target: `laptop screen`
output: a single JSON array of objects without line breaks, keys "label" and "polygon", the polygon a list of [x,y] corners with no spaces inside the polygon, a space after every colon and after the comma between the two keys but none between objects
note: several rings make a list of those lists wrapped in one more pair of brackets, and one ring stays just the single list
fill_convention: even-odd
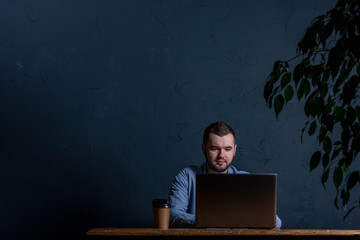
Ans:
[{"label": "laptop screen", "polygon": [[196,200],[195,227],[212,228],[274,228],[276,223],[276,184],[277,174],[196,174]]}]

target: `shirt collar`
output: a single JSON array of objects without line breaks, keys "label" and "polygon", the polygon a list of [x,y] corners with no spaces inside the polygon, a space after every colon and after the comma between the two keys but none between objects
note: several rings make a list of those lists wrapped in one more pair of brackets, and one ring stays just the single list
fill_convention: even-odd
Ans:
[{"label": "shirt collar", "polygon": [[[228,169],[228,174],[233,174],[234,172],[233,167],[232,169],[231,164]],[[202,170],[205,175],[206,172],[206,161],[203,165]]]}]

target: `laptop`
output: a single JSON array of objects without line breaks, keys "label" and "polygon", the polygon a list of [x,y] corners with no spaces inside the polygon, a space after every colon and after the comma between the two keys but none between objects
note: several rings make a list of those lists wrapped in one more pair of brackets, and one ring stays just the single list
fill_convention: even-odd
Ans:
[{"label": "laptop", "polygon": [[276,224],[276,196],[277,174],[273,173],[267,174],[196,174],[196,199],[195,222],[195,227],[202,228],[274,228]]}]

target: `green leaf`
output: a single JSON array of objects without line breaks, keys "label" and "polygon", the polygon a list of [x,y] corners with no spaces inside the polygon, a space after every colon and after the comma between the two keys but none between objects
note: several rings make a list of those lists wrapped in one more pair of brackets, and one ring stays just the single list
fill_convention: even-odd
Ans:
[{"label": "green leaf", "polygon": [[301,82],[297,91],[297,94],[298,100],[302,100],[301,99],[303,96],[307,96],[309,94],[311,87],[310,83],[307,79],[303,79]]},{"label": "green leaf", "polygon": [[295,85],[296,87],[302,77],[303,75],[303,68],[301,64],[300,64],[296,65],[296,66],[293,73],[293,78]]},{"label": "green leaf", "polygon": [[[334,25],[332,21],[331,22],[332,18],[331,17],[330,21],[325,22],[325,26],[323,27],[324,31],[324,36],[323,36],[326,41],[328,38],[333,32]],[[323,41],[323,46],[325,49],[326,43],[325,41],[325,44],[323,39],[322,43]],[[327,16],[328,18],[330,14],[327,14]]]},{"label": "green leaf", "polygon": [[338,156],[342,149],[343,148],[336,148],[333,152],[331,159],[332,160],[333,160]]},{"label": "green leaf", "polygon": [[275,96],[271,95],[268,101],[268,106],[271,110],[273,102],[273,97]]},{"label": "green leaf", "polygon": [[284,105],[284,97],[280,94],[276,96],[274,100],[274,108],[276,115],[277,117],[278,115],[282,110]]},{"label": "green leaf", "polygon": [[[325,124],[326,128],[331,132],[332,132],[334,125],[334,119],[332,115],[327,115],[327,113],[322,112],[322,119],[321,117],[322,124]],[[327,111],[325,106],[325,110],[324,108],[323,111]]]},{"label": "green leaf", "polygon": [[334,111],[335,115],[334,113],[335,122],[339,122],[345,118],[346,110],[344,108],[337,105],[334,107]]},{"label": "green leaf", "polygon": [[267,102],[270,102],[268,101],[273,89],[273,83],[270,81],[268,81],[265,86],[264,89],[264,97]]},{"label": "green leaf", "polygon": [[304,95],[307,96],[309,94],[311,86],[309,81],[307,79],[303,79],[305,80],[302,80],[301,84],[303,85],[304,89]]},{"label": "green leaf", "polygon": [[347,189],[348,191],[352,189],[357,183],[360,183],[360,176],[359,171],[353,171],[349,176],[347,182]]},{"label": "green leaf", "polygon": [[321,28],[321,18],[316,18],[310,26],[311,27],[308,27],[303,37],[298,44],[298,46],[299,50],[303,53],[305,53],[312,49],[317,47],[317,33],[318,35]]},{"label": "green leaf", "polygon": [[273,70],[271,74],[270,75],[270,81],[274,83],[278,81],[281,75],[281,67],[283,63],[283,61],[279,60],[275,62],[273,66]]},{"label": "green leaf", "polygon": [[301,84],[300,84],[297,90],[297,97],[299,101],[300,101],[304,94],[304,86]]},{"label": "green leaf", "polygon": [[341,193],[341,197],[343,200],[342,204],[344,208],[345,207],[346,207],[347,204],[350,198],[350,193],[349,191],[345,191],[345,189],[342,189]]},{"label": "green leaf", "polygon": [[350,106],[349,106],[346,112],[345,118],[350,125],[356,120],[356,113],[355,109]]},{"label": "green leaf", "polygon": [[322,164],[324,169],[328,166],[329,162],[329,154],[327,154],[325,153],[322,158]]},{"label": "green leaf", "polygon": [[289,84],[291,80],[291,75],[293,75],[289,72],[288,72],[284,74],[281,79],[281,82],[280,86],[281,84],[281,88],[282,90],[285,86]]},{"label": "green leaf", "polygon": [[332,142],[331,140],[327,135],[324,139],[323,144],[323,148],[326,153],[330,154],[330,153],[332,149]]},{"label": "green leaf", "polygon": [[[321,85],[319,91],[320,89],[320,95],[324,100],[325,98],[328,94],[328,87],[327,83],[323,83],[325,84]],[[331,96],[329,94],[328,99],[330,98],[331,100]],[[331,106],[329,106],[330,108],[331,110]]]},{"label": "green leaf", "polygon": [[340,38],[337,42],[337,43],[330,51],[328,58],[328,63],[331,70],[331,74],[334,80],[339,71],[339,68],[341,64],[344,59],[344,52],[345,54],[344,47],[344,40]]},{"label": "green leaf", "polygon": [[310,171],[314,170],[318,165],[320,163],[321,157],[321,153],[320,151],[316,151],[312,156],[310,162]]},{"label": "green leaf", "polygon": [[[306,115],[309,116],[311,115],[312,117],[319,116],[323,113],[324,109],[324,102],[323,98],[318,97],[314,98],[310,97],[306,101],[304,110]],[[315,92],[319,93],[319,91],[314,92],[317,93]]]},{"label": "green leaf", "polygon": [[285,90],[285,100],[287,104],[288,102],[289,101],[293,98],[294,92],[293,87],[290,85],[288,85]]},{"label": "green leaf", "polygon": [[301,133],[301,143],[303,143],[303,138],[304,132],[306,129],[310,121],[308,121],[310,120],[306,121],[305,125],[302,130]]},{"label": "green leaf", "polygon": [[313,103],[315,101],[318,96],[320,92],[320,90],[316,90],[314,91],[313,91],[307,100],[309,103]]},{"label": "green leaf", "polygon": [[330,69],[326,68],[322,74],[323,78],[322,79],[322,83],[324,83],[327,87],[327,83],[329,79],[331,74]]},{"label": "green leaf", "polygon": [[325,187],[325,183],[327,182],[329,176],[330,170],[331,169],[326,169],[328,170],[324,171],[321,177],[321,182],[324,187]]},{"label": "green leaf", "polygon": [[352,76],[349,81],[346,82],[343,87],[343,91],[341,95],[341,99],[342,99],[344,105],[349,104],[355,97],[356,91],[357,93],[358,86],[360,83],[360,78],[357,76]]},{"label": "green leaf", "polygon": [[352,151],[350,151],[346,153],[345,156],[345,160],[342,166],[344,173],[347,174],[349,170],[349,166],[350,166],[353,160],[353,156]]},{"label": "green leaf", "polygon": [[343,219],[345,220],[355,208],[356,207],[352,207],[346,214]]},{"label": "green leaf", "polygon": [[343,166],[346,160],[345,157],[343,157],[339,160],[338,161],[338,166]]},{"label": "green leaf", "polygon": [[336,167],[338,168],[335,168],[333,175],[333,181],[336,188],[338,189],[343,179],[343,172],[341,167]]},{"label": "green leaf", "polygon": [[311,125],[310,125],[308,133],[310,137],[311,136],[315,133],[315,131],[317,126],[317,122],[315,119],[314,121],[312,121]]},{"label": "green leaf", "polygon": [[321,76],[323,73],[324,70],[325,72],[324,66],[323,64],[320,64],[312,66],[310,70],[309,79],[311,79],[311,83],[313,87],[317,86],[321,86]]},{"label": "green leaf", "polygon": [[342,93],[341,92],[340,84],[341,86],[342,84],[348,77],[348,75],[346,74],[340,74],[337,78],[335,83],[333,87],[333,90],[334,94]]},{"label": "green leaf", "polygon": [[310,103],[309,105],[309,101],[306,101],[304,107],[304,111],[305,115],[309,118],[311,116],[309,115],[314,116],[312,113],[312,108],[310,107],[312,107]]},{"label": "green leaf", "polygon": [[[360,107],[358,104],[355,109],[357,118],[360,123]],[[359,65],[360,67],[360,64]]]},{"label": "green leaf", "polygon": [[356,156],[360,151],[360,130],[357,130],[358,135],[353,137],[352,142],[351,149],[352,147],[354,159]]},{"label": "green leaf", "polygon": [[326,136],[328,132],[328,130],[325,126],[321,126],[319,135],[318,136],[318,142],[321,143],[325,140],[324,139]]},{"label": "green leaf", "polygon": [[317,97],[314,101],[312,109],[314,115],[316,115],[320,117],[321,115],[324,110],[325,105],[324,103],[324,99],[320,97]]}]

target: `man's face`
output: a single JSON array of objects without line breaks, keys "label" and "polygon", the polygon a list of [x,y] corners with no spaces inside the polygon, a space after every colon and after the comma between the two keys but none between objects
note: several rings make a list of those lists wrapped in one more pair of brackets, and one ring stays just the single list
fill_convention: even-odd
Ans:
[{"label": "man's face", "polygon": [[222,137],[212,133],[209,134],[209,140],[206,145],[202,144],[202,150],[205,156],[207,165],[207,173],[227,173],[228,168],[231,164],[236,152],[236,148],[237,146],[234,142],[234,138],[232,134],[229,134]]}]

